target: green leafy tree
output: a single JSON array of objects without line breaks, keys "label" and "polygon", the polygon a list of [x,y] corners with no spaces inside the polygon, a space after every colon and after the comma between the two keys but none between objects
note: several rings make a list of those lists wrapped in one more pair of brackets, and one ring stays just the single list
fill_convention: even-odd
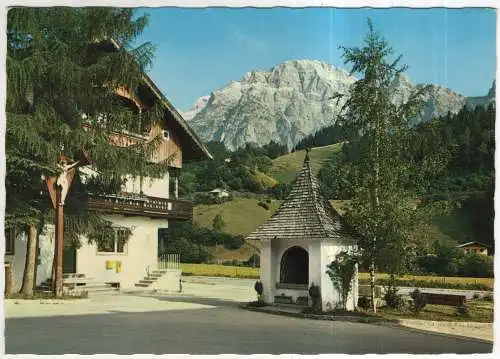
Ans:
[{"label": "green leafy tree", "polygon": [[[147,16],[135,18],[131,9],[53,7],[49,8],[14,8],[9,10],[7,23],[6,184],[6,227],[14,227],[24,231],[32,227],[39,227],[53,217],[51,206],[44,179],[58,174],[57,162],[62,154],[74,159],[82,148],[88,153],[103,183],[126,174],[156,177],[161,175],[166,169],[165,163],[150,165],[143,162],[155,147],[158,139],[128,147],[114,147],[110,141],[111,133],[126,130],[142,133],[163,117],[163,110],[157,106],[142,112],[136,108],[124,105],[124,100],[115,94],[120,86],[135,94],[143,79],[143,72],[150,63],[153,51],[152,45],[147,43],[135,48],[130,46],[147,24]],[[88,191],[84,179],[76,175],[65,206],[65,241],[76,244],[83,233],[92,242],[112,234],[111,225],[98,213],[88,211],[87,204]],[[32,275],[25,275],[26,281],[22,290],[29,295],[33,291]],[[33,244],[36,231],[29,229],[28,246],[31,254],[37,247]],[[34,271],[34,255],[30,254],[25,270]]]},{"label": "green leafy tree", "polygon": [[219,212],[214,218],[212,222],[212,229],[215,231],[221,233],[225,226],[226,225],[222,216]]},{"label": "green leafy tree", "polygon": [[335,259],[326,267],[328,268],[327,272],[336,290],[341,294],[342,306],[344,310],[347,310],[347,301],[349,293],[352,288],[353,280],[356,274],[358,259],[356,255],[345,251],[338,254]]},{"label": "green leafy tree", "polygon": [[400,74],[407,68],[399,65],[401,55],[391,62],[387,59],[392,55],[392,50],[384,39],[375,32],[372,22],[368,19],[368,31],[363,48],[342,48],[345,62],[352,65],[351,73],[359,73],[362,78],[352,85],[349,95],[342,108],[339,122],[347,131],[349,140],[355,144],[358,154],[349,165],[349,178],[353,196],[347,212],[347,219],[359,234],[358,245],[369,268],[373,311],[376,311],[375,291],[377,266],[384,264],[392,272],[401,270],[410,254],[414,253],[411,235],[414,217],[412,201],[414,194],[408,190],[409,175],[412,164],[407,153],[409,148],[410,132],[409,119],[415,115],[421,103],[421,96],[425,88],[412,92],[404,104],[397,104],[392,101],[393,85]]}]

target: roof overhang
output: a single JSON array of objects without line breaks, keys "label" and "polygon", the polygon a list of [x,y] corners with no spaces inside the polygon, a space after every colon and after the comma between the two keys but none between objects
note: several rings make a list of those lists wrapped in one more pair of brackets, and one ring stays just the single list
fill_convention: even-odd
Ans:
[{"label": "roof overhang", "polygon": [[486,248],[489,248],[489,246],[482,243],[473,241],[474,242],[469,242],[458,245],[457,244],[457,248],[463,248],[469,246],[478,246]]},{"label": "roof overhang", "polygon": [[[213,161],[213,157],[210,153],[207,148],[185,120],[147,74],[143,73],[143,79],[144,83],[158,101],[168,112],[170,116],[164,119],[168,126],[173,129],[180,138],[183,149],[183,161],[192,161],[208,159]],[[120,50],[121,47],[115,39],[109,39],[110,42],[116,50]]]}]

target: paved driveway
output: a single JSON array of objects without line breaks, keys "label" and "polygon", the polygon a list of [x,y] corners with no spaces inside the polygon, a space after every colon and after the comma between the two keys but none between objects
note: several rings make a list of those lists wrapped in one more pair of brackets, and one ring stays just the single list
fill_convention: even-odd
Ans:
[{"label": "paved driveway", "polygon": [[[336,322],[308,320],[251,312],[239,309],[234,301],[192,297],[159,297],[149,299],[165,303],[165,307],[158,305],[157,311],[151,312],[130,311],[125,305],[114,310],[109,306],[105,313],[43,317],[6,318],[6,354],[62,354],[66,353],[93,354],[99,353],[132,354],[141,353],[164,354],[215,354],[232,353],[241,354],[264,353],[276,354],[285,353],[315,354],[324,353],[345,353],[354,354],[377,353],[478,353],[492,352],[492,345],[395,328],[390,328],[358,323]],[[190,307],[179,308],[180,303],[192,303]],[[144,298],[138,298],[138,306],[146,302]]]}]

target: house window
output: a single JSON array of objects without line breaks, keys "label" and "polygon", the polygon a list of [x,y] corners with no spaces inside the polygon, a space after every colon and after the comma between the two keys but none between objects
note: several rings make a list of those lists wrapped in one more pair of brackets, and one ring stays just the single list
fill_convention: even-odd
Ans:
[{"label": "house window", "polygon": [[168,141],[170,139],[170,135],[169,131],[165,130],[162,131],[163,139]]},{"label": "house window", "polygon": [[126,243],[128,238],[129,228],[115,227],[114,230],[114,237],[99,241],[98,246],[98,250],[97,248],[98,253],[121,254],[126,254]]},{"label": "house window", "polygon": [[13,228],[7,228],[9,229],[5,229],[5,246],[6,244],[5,250],[5,254],[8,255],[14,255],[15,253],[15,229]]}]

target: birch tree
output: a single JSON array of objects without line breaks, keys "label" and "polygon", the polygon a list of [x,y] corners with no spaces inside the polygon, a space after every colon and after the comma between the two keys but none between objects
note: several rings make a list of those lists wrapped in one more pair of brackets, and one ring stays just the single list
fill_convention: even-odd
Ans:
[{"label": "birch tree", "polygon": [[414,217],[414,196],[409,187],[412,162],[408,153],[408,146],[410,138],[410,128],[409,119],[416,114],[421,103],[421,95],[427,89],[423,87],[411,93],[403,103],[394,103],[393,98],[394,84],[398,77],[406,70],[406,66],[400,65],[401,55],[391,61],[392,50],[388,43],[375,31],[372,22],[368,19],[368,32],[364,40],[364,47],[342,48],[345,63],[352,65],[351,73],[362,77],[353,84],[343,105],[338,121],[347,132],[351,143],[357,150],[356,158],[347,165],[348,176],[353,195],[351,203],[346,214],[346,218],[359,234],[358,246],[365,264],[369,268],[372,310],[376,313],[376,303],[375,292],[377,267],[383,265],[392,272],[396,272],[405,264],[406,256],[414,251],[411,235]]}]

